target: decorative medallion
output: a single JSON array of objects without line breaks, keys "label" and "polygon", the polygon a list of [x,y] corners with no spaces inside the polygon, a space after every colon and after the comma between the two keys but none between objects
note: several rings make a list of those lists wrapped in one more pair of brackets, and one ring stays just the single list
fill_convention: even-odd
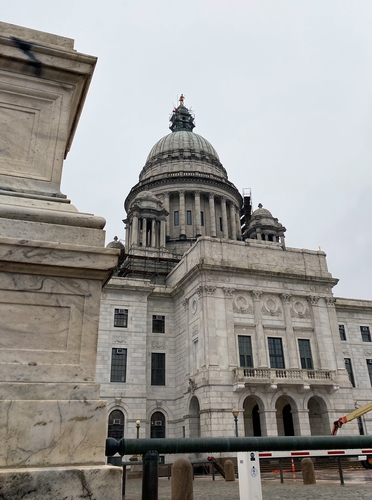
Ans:
[{"label": "decorative medallion", "polygon": [[235,313],[244,314],[253,314],[253,308],[250,302],[247,298],[242,295],[237,295],[234,300],[233,307],[233,309]]},{"label": "decorative medallion", "polygon": [[296,318],[304,319],[308,319],[310,318],[310,314],[309,310],[306,306],[302,301],[297,300],[293,302],[293,303],[291,311],[291,317]]},{"label": "decorative medallion", "polygon": [[165,346],[165,342],[163,341],[153,341],[152,344],[152,348],[155,349],[163,349]]},{"label": "decorative medallion", "polygon": [[281,316],[282,312],[282,311],[281,307],[279,307],[275,299],[271,297],[264,299],[264,303],[261,309],[261,310],[264,315],[277,316]]},{"label": "decorative medallion", "polygon": [[198,309],[198,301],[195,297],[192,302],[191,311],[192,309],[192,314],[195,315]]}]

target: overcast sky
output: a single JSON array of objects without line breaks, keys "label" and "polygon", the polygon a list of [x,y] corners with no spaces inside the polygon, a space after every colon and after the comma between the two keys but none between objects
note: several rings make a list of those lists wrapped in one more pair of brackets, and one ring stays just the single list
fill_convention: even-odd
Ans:
[{"label": "overcast sky", "polygon": [[31,0],[0,0],[1,20],[75,39],[75,48],[80,52],[98,56],[98,63],[73,145],[64,166],[62,190],[79,210],[106,217],[107,243],[116,235],[123,240],[124,198],[135,183],[152,146],[168,132],[168,118],[180,92],[186,95],[185,105],[195,110],[196,131],[210,141],[217,151],[230,179],[240,190],[251,187],[254,207],[260,202],[287,228],[286,246],[317,250],[319,245],[327,254],[329,271],[341,281],[334,289],[335,296],[372,299],[371,263],[372,239],[372,2],[361,0],[158,0]]}]

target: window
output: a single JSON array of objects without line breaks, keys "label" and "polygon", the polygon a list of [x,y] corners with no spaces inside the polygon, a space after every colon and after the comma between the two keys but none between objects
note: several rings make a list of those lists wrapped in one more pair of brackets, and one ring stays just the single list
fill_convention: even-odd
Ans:
[{"label": "window", "polygon": [[115,348],[112,349],[111,368],[111,373],[110,382],[118,382],[125,383],[126,381],[127,352],[127,349]]},{"label": "window", "polygon": [[349,376],[349,379],[353,387],[355,387],[355,383],[354,378],[352,367],[351,360],[350,358],[344,358],[345,366],[346,369]]},{"label": "window", "polygon": [[200,215],[201,226],[204,226],[204,212],[202,211],[201,210]]},{"label": "window", "polygon": [[178,211],[174,211],[174,226],[178,226],[179,224],[179,213]]},{"label": "window", "polygon": [[115,309],[114,314],[114,327],[118,327],[127,328],[128,320],[128,310],[126,309]]},{"label": "window", "polygon": [[360,326],[360,329],[363,342],[371,342],[371,339],[370,330],[368,326]]},{"label": "window", "polygon": [[310,340],[303,339],[299,339],[298,341],[299,347],[299,351],[301,364],[301,368],[304,369],[312,370],[313,368],[312,354],[311,353]]},{"label": "window", "polygon": [[345,326],[343,325],[339,325],[339,332],[341,341],[346,341],[346,339]]},{"label": "window", "polygon": [[223,226],[222,217],[219,217],[219,221],[220,229],[221,233],[223,230]]},{"label": "window", "polygon": [[165,316],[159,315],[153,315],[152,318],[152,332],[155,333],[165,333]]},{"label": "window", "polygon": [[124,437],[124,414],[119,410],[115,410],[110,413],[108,421],[108,437],[111,437],[116,439],[119,440]]},{"label": "window", "polygon": [[151,353],[151,385],[158,386],[165,386],[165,353]]},{"label": "window", "polygon": [[239,358],[241,367],[253,367],[253,359],[252,354],[251,337],[249,336],[238,336]]},{"label": "window", "polygon": [[367,364],[367,367],[369,375],[369,377],[371,385],[372,387],[372,359],[368,359],[366,360]]},{"label": "window", "polygon": [[187,225],[192,225],[192,212],[189,210],[187,210]]},{"label": "window", "polygon": [[156,412],[152,414],[151,419],[151,438],[165,438],[165,417],[163,413],[161,412]]},{"label": "window", "polygon": [[283,351],[282,342],[282,338],[276,338],[268,337],[268,343],[270,360],[270,364],[271,368],[279,368],[284,369],[285,367]]}]

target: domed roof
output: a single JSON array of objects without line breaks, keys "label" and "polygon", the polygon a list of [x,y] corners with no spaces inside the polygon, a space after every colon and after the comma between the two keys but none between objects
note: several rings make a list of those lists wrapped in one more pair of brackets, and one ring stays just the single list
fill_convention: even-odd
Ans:
[{"label": "domed roof", "polygon": [[264,206],[260,203],[259,202],[258,208],[252,213],[252,217],[257,216],[268,217],[273,218],[273,217],[270,211],[262,207]]},{"label": "domed roof", "polygon": [[124,246],[119,240],[117,236],[115,236],[113,241],[107,244],[106,248],[116,248],[122,251],[124,251]]},{"label": "domed roof", "polygon": [[189,152],[202,155],[209,155],[219,161],[219,157],[216,151],[210,143],[203,137],[191,131],[176,131],[165,136],[156,143],[151,150],[147,158],[146,163],[150,161],[159,155],[163,155],[166,153],[171,153],[176,150],[182,150],[185,152]]},{"label": "domed roof", "polygon": [[159,199],[150,191],[148,190],[144,190],[136,195],[135,200],[134,198],[133,202],[138,202],[143,200],[148,201],[152,201],[156,203],[159,203]]}]

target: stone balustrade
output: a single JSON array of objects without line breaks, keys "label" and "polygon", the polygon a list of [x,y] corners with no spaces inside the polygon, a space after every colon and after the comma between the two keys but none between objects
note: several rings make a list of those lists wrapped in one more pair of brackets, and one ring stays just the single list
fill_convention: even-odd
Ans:
[{"label": "stone balustrade", "polygon": [[286,369],[264,368],[241,368],[234,368],[234,383],[239,382],[243,382],[245,383],[254,381],[256,383],[268,383],[275,384],[284,382],[288,384],[320,384],[333,385],[336,377],[336,372],[331,370]]}]

